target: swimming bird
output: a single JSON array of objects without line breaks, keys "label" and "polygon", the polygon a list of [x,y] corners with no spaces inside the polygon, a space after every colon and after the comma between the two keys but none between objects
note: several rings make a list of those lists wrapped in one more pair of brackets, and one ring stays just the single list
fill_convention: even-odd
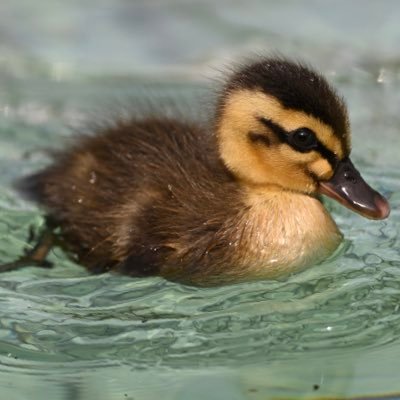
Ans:
[{"label": "swimming bird", "polygon": [[[342,234],[319,198],[321,194],[330,196],[355,212],[372,219],[386,219],[390,210],[387,200],[365,182],[350,160],[350,124],[344,101],[320,74],[302,63],[282,58],[266,57],[235,69],[222,87],[210,124],[201,124],[156,114],[117,121],[89,135],[79,137],[69,149],[57,153],[51,165],[22,181],[20,188],[42,206],[54,225],[60,228],[59,238],[63,247],[92,272],[116,271],[134,276],[160,275],[168,279],[195,285],[214,285],[261,279],[274,279],[303,269],[320,262],[333,253],[342,241]],[[42,249],[40,259],[48,253]]]}]

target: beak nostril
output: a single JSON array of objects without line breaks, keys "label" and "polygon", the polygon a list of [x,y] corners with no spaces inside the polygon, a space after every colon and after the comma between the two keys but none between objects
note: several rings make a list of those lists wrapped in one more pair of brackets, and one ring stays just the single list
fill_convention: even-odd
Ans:
[{"label": "beak nostril", "polygon": [[357,180],[354,176],[350,171],[345,171],[344,176],[345,180],[349,181],[354,184],[358,181]]}]

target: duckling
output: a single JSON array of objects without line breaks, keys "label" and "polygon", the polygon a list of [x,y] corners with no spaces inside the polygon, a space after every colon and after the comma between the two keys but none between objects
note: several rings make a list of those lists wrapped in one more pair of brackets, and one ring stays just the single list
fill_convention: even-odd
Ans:
[{"label": "duckling", "polygon": [[60,227],[63,246],[92,272],[116,271],[133,276],[159,275],[167,279],[194,285],[215,285],[262,279],[272,279],[298,271],[320,262],[333,253],[342,241],[342,234],[320,200],[320,194],[330,196],[355,212],[372,219],[383,219],[389,215],[390,207],[385,198],[368,186],[350,160],[350,125],[345,103],[321,75],[303,64],[285,59],[267,57],[236,69],[221,89],[213,123],[207,126],[171,118],[153,116],[116,122],[92,135],[80,137],[71,148],[57,154],[49,167],[23,180],[22,191],[43,206],[51,220]]}]

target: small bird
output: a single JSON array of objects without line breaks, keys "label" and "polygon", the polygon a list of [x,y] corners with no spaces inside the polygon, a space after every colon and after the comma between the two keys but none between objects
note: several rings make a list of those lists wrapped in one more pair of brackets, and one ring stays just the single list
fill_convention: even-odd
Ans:
[{"label": "small bird", "polygon": [[215,114],[208,125],[153,114],[114,123],[89,135],[79,137],[69,149],[56,154],[52,164],[43,170],[22,180],[19,188],[43,207],[53,227],[59,227],[60,234],[46,234],[30,254],[21,259],[22,263],[43,262],[56,237],[57,242],[92,272],[116,271],[133,276],[159,275],[167,279],[193,285],[208,286],[260,279],[274,279],[316,264],[334,252],[342,240],[342,234],[319,198],[320,194],[330,196],[345,206],[368,218],[383,219],[390,214],[389,202],[365,182],[350,160],[350,125],[346,107],[342,99],[321,75],[302,63],[281,58],[266,57],[235,69],[220,91]]}]

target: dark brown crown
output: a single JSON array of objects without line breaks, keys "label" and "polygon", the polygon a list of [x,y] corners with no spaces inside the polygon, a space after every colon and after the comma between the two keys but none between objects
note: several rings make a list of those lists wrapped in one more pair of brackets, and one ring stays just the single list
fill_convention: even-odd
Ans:
[{"label": "dark brown crown", "polygon": [[321,75],[301,63],[291,61],[281,58],[265,58],[259,61],[240,68],[233,73],[225,88],[225,96],[236,89],[259,89],[266,93],[275,97],[287,108],[302,111],[319,119],[332,127],[334,132],[343,142],[347,142],[346,138],[349,128],[347,110],[343,100]]}]

